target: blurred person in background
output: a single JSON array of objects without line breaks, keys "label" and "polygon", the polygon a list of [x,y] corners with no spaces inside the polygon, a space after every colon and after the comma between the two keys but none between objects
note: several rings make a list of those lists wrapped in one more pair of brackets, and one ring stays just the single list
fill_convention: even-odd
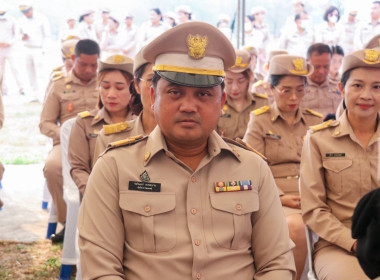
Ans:
[{"label": "blurred person in background", "polygon": [[164,19],[167,24],[172,27],[175,27],[177,25],[176,18],[176,14],[174,12],[170,11],[169,11],[164,14]]},{"label": "blurred person in background", "polygon": [[100,42],[102,39],[104,33],[108,31],[110,24],[110,9],[109,9],[105,7],[101,9],[101,17],[99,20],[95,21],[94,25],[98,42]]},{"label": "blurred person in background", "polygon": [[255,46],[258,51],[258,56],[259,72],[266,75],[266,71],[264,70],[264,66],[266,59],[266,49],[270,39],[270,32],[268,24],[265,23],[265,17],[266,11],[263,7],[259,6],[256,6],[251,9],[251,14],[254,18],[253,29],[254,36],[260,36],[260,41],[257,46]]},{"label": "blurred person in background", "polygon": [[7,96],[8,90],[5,84],[4,79],[5,67],[6,61],[8,61],[18,88],[19,94],[24,95],[24,86],[17,63],[16,59],[18,55],[15,48],[16,39],[18,34],[17,33],[16,20],[12,16],[8,14],[8,5],[4,1],[0,1],[0,81],[2,81],[1,87],[2,94]]},{"label": "blurred person in background", "polygon": [[78,34],[81,40],[82,39],[89,39],[98,42],[98,40],[96,32],[94,25],[94,10],[90,10],[86,9],[88,10],[83,10],[80,14],[79,19]]},{"label": "blurred person in background", "polygon": [[361,49],[371,40],[374,35],[380,34],[380,1],[373,1],[372,4],[370,15],[370,19],[369,21],[362,24],[357,28],[355,32],[355,36],[354,40],[356,49]]},{"label": "blurred person in background", "polygon": [[186,5],[181,5],[176,8],[178,23],[179,24],[180,24],[191,21],[192,19],[192,11],[190,7]]},{"label": "blurred person in background", "polygon": [[313,68],[302,56],[278,55],[271,59],[269,70],[270,90],[276,101],[271,105],[259,108],[251,112],[248,126],[243,140],[265,156],[274,177],[289,229],[290,237],[296,246],[293,250],[297,272],[297,280],[301,278],[305,263],[307,252],[305,229],[301,214],[301,203],[299,189],[300,163],[303,140],[309,127],[322,122],[322,115],[309,109],[303,109],[299,107],[307,86],[305,77],[312,73]]},{"label": "blurred person in background", "polygon": [[121,37],[124,35],[120,30],[119,28],[120,22],[119,18],[114,14],[110,14],[109,17],[108,29],[103,32],[102,34],[102,38],[99,45],[100,45],[101,49],[101,58],[104,60],[110,56],[114,54],[121,54],[122,52],[123,44],[125,43],[125,39]]},{"label": "blurred person in background", "polygon": [[346,20],[343,22],[342,29],[341,39],[339,41],[346,55],[350,54],[351,53],[355,50],[354,37],[355,39],[355,32],[358,26],[357,17],[358,10],[350,9],[347,16]]},{"label": "blurred person in background", "polygon": [[332,54],[330,67],[329,76],[330,82],[334,83],[337,85],[340,81],[341,79],[340,70],[345,53],[342,47],[338,45],[333,45],[335,46],[331,46]]},{"label": "blurred person in background", "polygon": [[329,76],[332,54],[331,48],[328,45],[320,43],[315,43],[308,48],[307,53],[307,60],[314,68],[313,73],[307,77],[307,81],[308,87],[305,95],[301,103],[301,107],[311,109],[323,114],[324,117],[333,118],[338,107],[342,100],[339,89],[337,84],[330,81],[328,77]]},{"label": "blurred person in background", "polygon": [[76,120],[72,127],[69,141],[68,154],[68,160],[71,167],[70,174],[79,190],[82,198],[87,184],[88,178],[95,163],[94,158],[94,153],[97,136],[104,125],[116,124],[115,128],[125,126],[126,131],[133,128],[125,123],[134,118],[130,104],[131,94],[129,90],[130,85],[133,78],[133,60],[123,55],[113,55],[99,62],[99,72],[97,78],[99,96],[98,107],[92,110],[80,112],[76,118]]},{"label": "blurred person in background", "polygon": [[42,97],[39,92],[39,79],[44,73],[43,65],[44,59],[44,55],[47,41],[50,37],[50,26],[46,16],[34,11],[30,1],[24,1],[19,3],[19,8],[24,16],[20,18],[18,23],[24,44],[26,68],[27,73],[32,92],[32,97],[31,101],[35,102],[35,101],[39,102]]},{"label": "blurred person in background", "polygon": [[334,6],[329,6],[326,10],[323,16],[324,23],[323,23],[316,29],[315,34],[315,42],[322,43],[329,45],[335,45],[339,44],[340,38],[342,34],[342,28],[338,23],[340,19],[340,12],[338,8]]},{"label": "blurred person in background", "polygon": [[[68,73],[66,77],[61,76],[59,79],[54,80],[49,90],[46,95],[41,114],[39,126],[41,133],[53,139],[53,147],[48,156],[43,170],[47,185],[57,211],[58,222],[64,226],[66,219],[66,204],[63,198],[63,187],[62,166],[60,140],[60,126],[67,120],[74,117],[80,112],[95,109],[98,101],[98,92],[96,88],[96,74],[100,52],[99,46],[95,41],[88,39],[81,40],[76,44],[74,54],[72,57],[74,64],[72,70]],[[62,242],[64,237],[65,226],[61,231],[51,236],[52,243]]]},{"label": "blurred person in background", "polygon": [[296,55],[303,54],[310,45],[314,43],[314,37],[313,30],[307,27],[304,20],[302,19],[300,14],[296,14],[294,19],[295,25],[292,27],[288,27],[290,28],[282,31],[284,31],[281,36],[279,40],[279,48],[285,50],[292,55]]},{"label": "blurred person in background", "polygon": [[134,23],[133,22],[133,16],[131,13],[127,13],[124,21],[125,25],[121,28],[120,40],[125,41],[121,44],[122,48],[122,53],[126,56],[131,58],[134,59],[136,52],[136,47],[137,33],[138,29]]},{"label": "blurred person in background", "polygon": [[167,23],[163,21],[163,17],[160,9],[158,8],[154,8],[149,11],[149,21],[143,23],[139,29],[138,32],[137,44],[137,48],[138,50],[160,35],[167,30],[171,28]]},{"label": "blurred person in background", "polygon": [[69,15],[69,16],[65,18],[65,23],[61,29],[59,35],[60,40],[63,41],[67,40],[70,37],[74,36],[78,36],[79,38],[79,34],[76,20],[74,16],[73,15]]},{"label": "blurred person in background", "polygon": [[252,94],[249,90],[250,81],[253,75],[253,73],[250,68],[250,63],[251,57],[249,52],[243,49],[244,50],[235,50],[236,54],[236,63],[226,71],[225,84],[226,101],[223,107],[221,116],[218,123],[217,132],[222,136],[233,139],[238,138],[243,138],[246,130],[249,119],[249,113],[253,110],[268,104],[267,96]]},{"label": "blurred person in background", "polygon": [[231,40],[232,38],[232,32],[230,26],[230,19],[228,15],[224,14],[223,14],[219,16],[218,21],[216,26],[227,38]]}]

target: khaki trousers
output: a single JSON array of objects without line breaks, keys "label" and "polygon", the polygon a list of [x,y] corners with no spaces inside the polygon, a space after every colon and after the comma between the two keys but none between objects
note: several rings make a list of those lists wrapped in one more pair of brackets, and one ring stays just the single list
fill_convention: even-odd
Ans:
[{"label": "khaki trousers", "polygon": [[47,184],[48,188],[54,202],[57,212],[58,218],[58,222],[63,223],[66,221],[66,210],[67,212],[66,204],[63,198],[63,185],[62,168],[61,149],[60,144],[53,146],[53,148],[50,152],[47,159],[43,170],[44,174]]}]

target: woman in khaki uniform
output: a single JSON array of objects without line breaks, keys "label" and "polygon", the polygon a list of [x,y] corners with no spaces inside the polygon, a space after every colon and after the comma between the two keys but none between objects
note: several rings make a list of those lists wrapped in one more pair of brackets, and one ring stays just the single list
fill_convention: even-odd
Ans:
[{"label": "woman in khaki uniform", "polygon": [[142,55],[143,47],[136,55],[133,68],[134,78],[130,86],[131,97],[131,101],[130,103],[133,114],[138,116],[137,118],[122,127],[127,125],[130,129],[120,129],[118,124],[109,125],[105,125],[97,137],[93,162],[95,163],[99,155],[103,153],[109,143],[127,138],[131,136],[142,134],[143,135],[149,135],[156,125],[156,122],[151,106],[150,92],[152,83],[153,72],[152,67],[153,65],[145,60]]},{"label": "woman in khaki uniform", "polygon": [[351,219],[355,208],[360,198],[370,191],[380,187],[380,183],[378,179],[378,141],[380,134],[379,116],[380,104],[380,52],[375,49],[358,50],[345,57],[343,61],[342,79],[340,85],[340,90],[345,100],[346,109],[339,119],[335,121],[329,121],[314,127],[308,132],[303,148],[301,162],[301,190],[303,219],[308,227],[318,235],[319,239],[314,248],[314,266],[318,279],[368,279],[360,267],[356,257],[356,240],[351,237]]},{"label": "woman in khaki uniform", "polygon": [[307,109],[300,109],[299,105],[305,93],[306,81],[306,76],[312,73],[313,67],[307,64],[305,59],[297,56],[279,55],[272,58],[269,70],[270,91],[276,101],[270,106],[265,106],[252,112],[244,140],[251,146],[267,157],[268,163],[276,182],[287,221],[291,238],[297,246],[293,249],[297,271],[297,280],[301,277],[305,262],[307,251],[305,232],[300,209],[300,196],[298,187],[299,169],[303,139],[309,127],[322,122],[322,115]]},{"label": "woman in khaki uniform", "polygon": [[249,90],[249,84],[253,74],[250,68],[250,63],[251,57],[249,52],[245,50],[235,50],[236,54],[236,63],[226,71],[225,84],[225,91],[227,98],[224,106],[223,107],[222,114],[217,127],[217,132],[222,136],[234,139],[243,137],[246,130],[249,119],[249,113],[255,109],[267,105],[267,97],[263,95],[252,96]]},{"label": "woman in khaki uniform", "polygon": [[114,55],[99,63],[98,84],[99,96],[98,108],[91,111],[86,111],[79,113],[75,122],[73,125],[70,137],[68,154],[68,158],[71,168],[71,176],[83,196],[89,175],[94,165],[93,158],[95,147],[96,139],[104,124],[120,123],[119,126],[124,128],[123,122],[127,120],[131,120],[133,117],[129,104],[131,95],[129,91],[129,86],[133,78],[132,72],[133,68],[133,60],[123,55]]}]

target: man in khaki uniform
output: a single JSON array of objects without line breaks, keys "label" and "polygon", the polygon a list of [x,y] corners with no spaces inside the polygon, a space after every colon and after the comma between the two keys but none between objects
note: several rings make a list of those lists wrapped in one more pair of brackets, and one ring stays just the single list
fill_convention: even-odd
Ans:
[{"label": "man in khaki uniform", "polygon": [[236,60],[234,65],[228,69],[225,80],[226,82],[226,101],[222,111],[222,115],[218,122],[217,131],[221,136],[233,139],[238,138],[243,138],[246,130],[249,119],[249,115],[252,110],[256,109],[268,104],[267,100],[267,96],[257,93],[251,94],[249,91],[249,86],[250,80],[253,74],[250,68],[250,63],[251,57],[248,51],[244,50],[235,50],[236,54]]},{"label": "man in khaki uniform", "polygon": [[[61,155],[60,142],[60,125],[67,120],[76,116],[78,112],[95,109],[98,99],[98,94],[96,90],[96,78],[97,63],[100,51],[97,42],[88,39],[78,41],[75,49],[75,53],[72,57],[74,64],[73,68],[64,79],[63,75],[60,79],[55,80],[51,86],[45,100],[41,114],[40,125],[39,123],[41,133],[53,139],[53,148],[49,154],[44,169],[44,175],[55,205],[57,209],[58,221],[64,224],[66,220],[66,205],[63,196],[63,185]],[[58,237],[51,240],[54,242],[63,240],[63,232],[59,232]]]},{"label": "man in khaki uniform", "polygon": [[148,61],[155,64],[151,96],[155,115],[158,125],[149,136],[136,137],[112,144],[108,151],[99,158],[90,176],[78,219],[82,274],[85,279],[220,279],[294,279],[295,273],[288,233],[273,178],[267,165],[258,155],[234,143],[226,143],[214,130],[218,121],[225,98],[222,88],[224,71],[235,63],[235,54],[231,43],[217,28],[203,22],[191,22],[182,24],[169,30],[145,47],[143,54]]},{"label": "man in khaki uniform", "polygon": [[310,46],[307,52],[307,58],[309,63],[314,66],[314,72],[308,79],[308,90],[301,103],[301,107],[311,109],[320,112],[325,117],[329,114],[335,115],[335,113],[339,105],[342,100],[339,89],[337,84],[332,82],[328,77],[332,53],[329,46],[321,43],[317,43]]},{"label": "man in khaki uniform", "polygon": [[380,83],[380,52],[375,49],[367,49],[354,52],[344,58],[342,67],[343,77],[340,86],[347,108],[338,120],[330,120],[319,125],[314,126],[308,133],[305,140],[301,157],[300,180],[303,219],[306,225],[318,235],[319,239],[314,248],[314,266],[318,279],[324,280],[347,279],[368,279],[360,267],[355,255],[357,240],[353,239],[351,229],[354,210],[360,198],[370,191],[380,187],[378,176],[378,144],[380,133],[379,117],[380,103],[380,91],[375,85]]}]

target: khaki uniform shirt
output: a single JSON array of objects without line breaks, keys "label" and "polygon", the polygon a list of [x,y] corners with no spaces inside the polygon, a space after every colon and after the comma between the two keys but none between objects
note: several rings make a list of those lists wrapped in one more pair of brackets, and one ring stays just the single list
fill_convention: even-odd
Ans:
[{"label": "khaki uniform shirt", "polygon": [[88,84],[84,84],[70,71],[67,76],[54,81],[50,88],[49,92],[46,97],[43,106],[39,125],[41,133],[53,139],[53,145],[59,144],[60,140],[60,128],[59,124],[61,124],[68,119],[76,117],[77,113],[88,110],[92,110],[96,107],[98,100],[98,93],[96,89],[96,78],[94,77]]},{"label": "khaki uniform shirt", "polygon": [[276,104],[272,104],[267,111],[262,110],[261,113],[252,112],[246,133],[244,137],[245,142],[265,156],[276,182],[278,188],[279,195],[288,194],[299,194],[298,182],[301,154],[303,142],[304,138],[309,127],[322,122],[322,117],[313,111],[305,110],[298,110],[294,123],[291,127],[282,116]]},{"label": "khaki uniform shirt", "polygon": [[99,156],[101,154],[105,151],[108,144],[120,140],[125,139],[132,136],[140,135],[140,134],[145,136],[145,134],[142,122],[142,116],[140,112],[140,115],[135,119],[131,121],[127,122],[123,129],[116,129],[116,131],[112,133],[106,133],[104,129],[101,129],[96,141],[95,148],[93,156],[93,163],[95,163]]},{"label": "khaki uniform shirt", "polygon": [[378,138],[380,134],[380,124],[371,139],[367,149],[363,149],[353,131],[345,112],[337,121],[333,121],[328,127],[314,132],[309,131],[305,140],[301,160],[301,181],[300,179],[303,218],[305,223],[321,238],[346,250],[350,251],[355,241],[351,236],[351,219],[355,208],[360,198],[370,191],[380,187],[378,179]]},{"label": "khaki uniform shirt", "polygon": [[[85,279],[165,279],[169,280],[188,279],[248,280],[257,279],[295,279],[294,262],[286,224],[273,178],[267,165],[259,156],[238,146],[226,143],[214,130],[208,138],[208,154],[200,163],[196,171],[192,171],[171,153],[168,149],[160,128],[156,127],[148,137],[128,147],[121,147],[111,150],[100,156],[90,176],[87,188],[78,217],[79,238],[82,274]],[[252,189],[243,191],[216,192],[213,183],[251,180]]]},{"label": "khaki uniform shirt", "polygon": [[227,137],[232,139],[239,138],[243,138],[246,130],[249,119],[249,115],[252,110],[259,108],[267,104],[267,98],[263,96],[259,96],[253,97],[247,94],[247,103],[245,108],[240,112],[235,109],[232,100],[228,96],[225,104],[223,108],[223,114],[219,120],[217,128],[217,132],[222,136]]},{"label": "khaki uniform shirt", "polygon": [[340,103],[342,99],[340,92],[336,83],[332,82],[327,78],[323,84],[319,86],[313,82],[309,78],[307,79],[308,85],[307,90],[305,95],[302,100],[301,105],[302,108],[309,108],[318,112],[325,116],[330,113],[335,115],[336,110]]},{"label": "khaki uniform shirt", "polygon": [[[111,119],[104,107],[99,110],[95,109],[90,112],[86,111],[79,114],[72,128],[70,136],[68,154],[68,158],[71,168],[70,172],[73,179],[82,194],[84,193],[89,175],[95,163],[93,160],[96,140],[103,126],[112,123]],[[132,112],[127,117],[127,121],[133,118]]]}]

